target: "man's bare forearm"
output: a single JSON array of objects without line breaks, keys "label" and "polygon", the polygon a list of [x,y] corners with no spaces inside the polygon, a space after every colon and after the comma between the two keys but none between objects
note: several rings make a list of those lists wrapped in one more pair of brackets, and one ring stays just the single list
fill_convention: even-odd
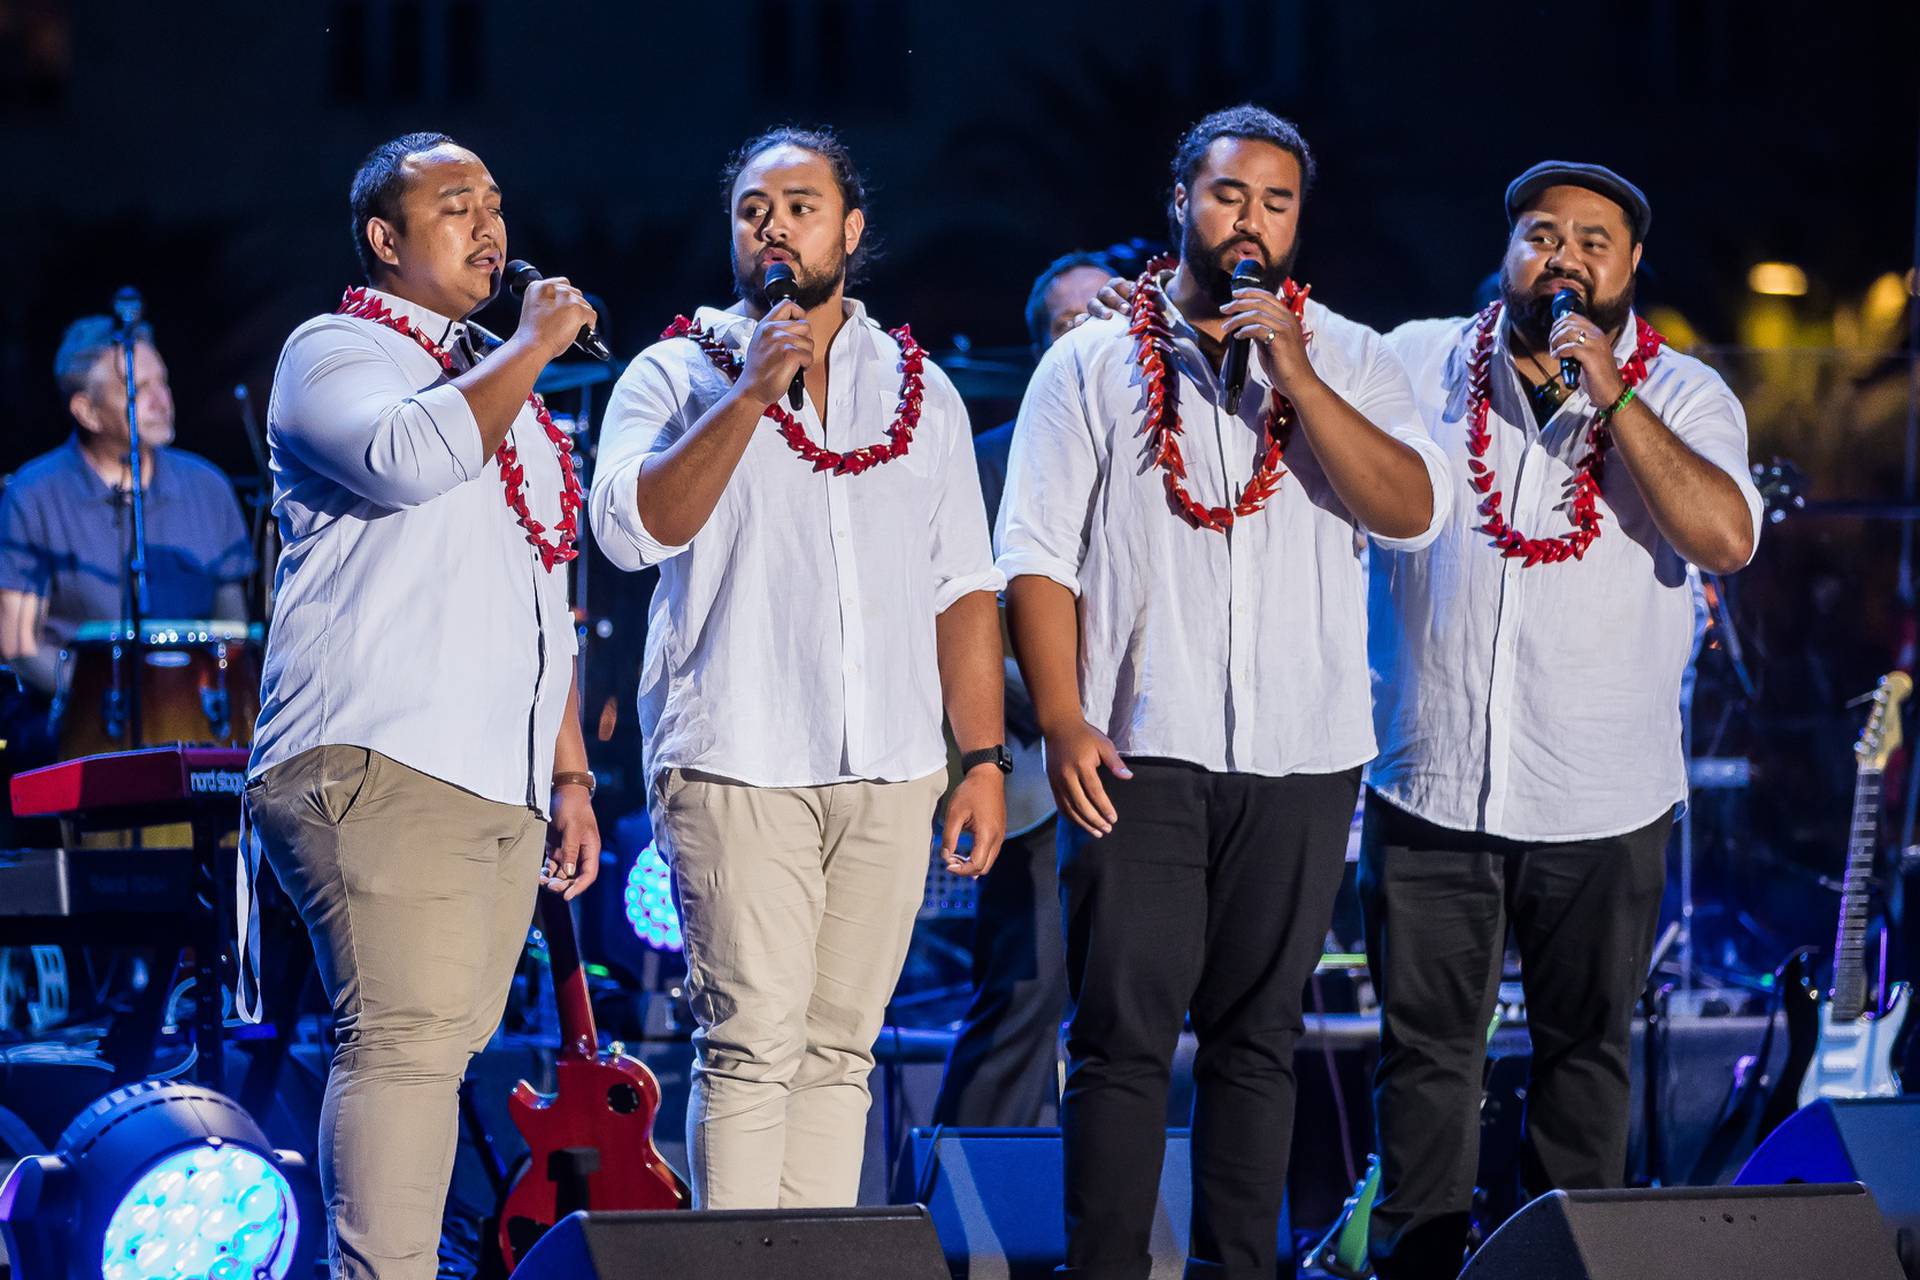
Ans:
[{"label": "man's bare forearm", "polygon": [[1433,492],[1425,463],[1416,451],[1378,427],[1322,382],[1293,400],[1306,437],[1330,485],[1352,516],[1368,531],[1389,538],[1411,538],[1423,533],[1433,518]]},{"label": "man's bare forearm", "polygon": [[1615,415],[1610,427],[1618,454],[1638,487],[1656,526],[1684,559],[1711,573],[1731,573],[1745,566],[1755,550],[1751,511],[1733,478],[1685,445],[1647,406],[1636,398]]},{"label": "man's bare forearm", "polygon": [[1016,656],[1035,707],[1038,724],[1045,734],[1083,719],[1078,681],[1078,605],[1071,590],[1041,575],[1021,575],[1012,579],[1007,590],[1008,623]]},{"label": "man's bare forearm", "polygon": [[936,638],[939,672],[948,721],[962,753],[1004,743],[1004,672],[997,602],[992,592],[978,591],[962,597],[936,618]]},{"label": "man's bare forearm", "polygon": [[674,444],[644,462],[636,481],[635,496],[638,513],[648,532],[662,543],[674,547],[691,541],[712,515],[739,463],[766,408],[735,390],[717,403]]}]

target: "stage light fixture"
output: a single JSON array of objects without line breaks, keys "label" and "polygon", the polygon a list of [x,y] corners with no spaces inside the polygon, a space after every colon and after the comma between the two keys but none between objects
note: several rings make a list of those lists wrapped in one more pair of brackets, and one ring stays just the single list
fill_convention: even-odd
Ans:
[{"label": "stage light fixture", "polygon": [[110,1092],[86,1109],[62,1135],[53,1154],[22,1160],[0,1186],[0,1224],[16,1280],[288,1280],[306,1280],[325,1227],[315,1180],[300,1155],[272,1149],[260,1128],[236,1103],[213,1090],[192,1084],[148,1080]]},{"label": "stage light fixture", "polygon": [[683,949],[681,925],[673,897],[670,870],[653,843],[649,843],[637,855],[629,872],[624,891],[625,914],[639,940],[655,950],[677,952]]}]

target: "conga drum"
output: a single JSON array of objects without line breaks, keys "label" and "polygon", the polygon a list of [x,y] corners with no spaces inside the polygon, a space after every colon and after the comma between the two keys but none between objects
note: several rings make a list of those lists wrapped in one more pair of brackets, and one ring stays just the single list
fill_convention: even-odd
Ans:
[{"label": "conga drum", "polygon": [[[177,744],[232,747],[249,745],[259,706],[260,627],[230,621],[147,619],[134,639],[119,622],[85,623],[63,649],[59,680],[52,712],[60,759],[146,746]],[[137,743],[132,737],[136,665],[141,731]]]}]

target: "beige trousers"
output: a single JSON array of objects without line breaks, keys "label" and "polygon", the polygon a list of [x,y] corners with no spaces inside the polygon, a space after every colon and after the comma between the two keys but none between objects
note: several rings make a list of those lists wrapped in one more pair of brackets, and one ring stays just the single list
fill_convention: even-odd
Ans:
[{"label": "beige trousers", "polygon": [[497,1025],[530,923],[545,840],[545,823],[528,808],[485,800],[364,748],[326,745],[275,766],[249,784],[247,798],[269,862],[311,933],[320,977],[335,1014],[337,1040],[320,1121],[319,1173],[330,1222],[330,1261],[334,1277],[352,1280],[432,1280],[457,1136],[457,1090],[471,1055],[484,1046]]},{"label": "beige trousers", "polygon": [[677,768],[661,773],[652,796],[656,844],[673,869],[688,966],[696,1054],[687,1122],[688,1158],[696,1208],[852,1206],[857,1197],[875,1040],[905,957],[928,870],[932,813],[947,781],[944,772],[906,783],[856,782],[792,789],[756,787]]}]

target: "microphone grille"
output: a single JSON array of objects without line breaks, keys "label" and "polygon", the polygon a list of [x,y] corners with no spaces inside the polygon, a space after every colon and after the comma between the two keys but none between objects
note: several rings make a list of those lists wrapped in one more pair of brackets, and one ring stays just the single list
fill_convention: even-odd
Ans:
[{"label": "microphone grille", "polygon": [[504,278],[510,293],[515,297],[520,297],[530,284],[543,278],[540,272],[525,260],[516,259],[507,261],[504,270]]}]

